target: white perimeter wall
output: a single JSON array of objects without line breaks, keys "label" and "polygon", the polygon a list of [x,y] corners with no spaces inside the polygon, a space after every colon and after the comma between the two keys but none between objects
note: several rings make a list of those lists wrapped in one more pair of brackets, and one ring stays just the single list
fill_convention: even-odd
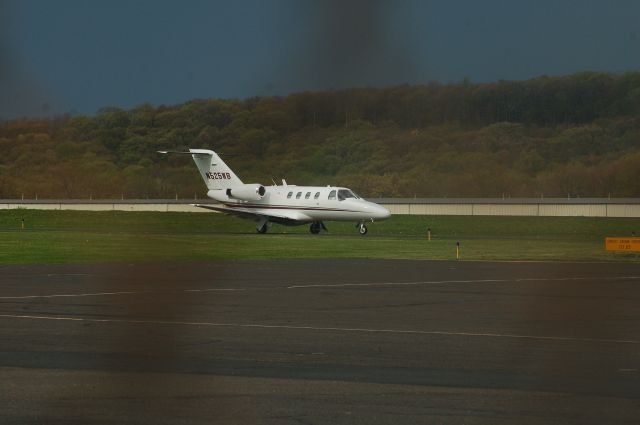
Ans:
[{"label": "white perimeter wall", "polygon": [[0,209],[22,208],[27,209],[56,210],[72,210],[95,211],[145,211],[168,212],[212,212],[209,210],[199,208],[186,204],[148,203],[98,203],[94,204],[70,203],[0,203]]},{"label": "white perimeter wall", "polygon": [[455,203],[447,204],[384,204],[393,214],[408,215],[473,215],[496,216],[574,216],[597,217],[640,217],[640,204],[528,204],[500,204],[484,203],[462,204]]},{"label": "white perimeter wall", "polygon": [[[640,204],[608,204],[604,203],[566,204],[525,203],[521,204],[516,203],[504,204],[475,202],[477,203],[436,203],[432,204],[414,203],[381,203],[394,214],[405,215],[474,215],[489,216],[574,216],[597,217],[640,217]],[[51,210],[120,211],[148,211],[171,212],[211,212],[211,211],[186,204],[164,203],[128,203],[124,202],[104,203],[55,203],[49,202],[35,203],[8,202],[0,204],[0,209],[8,209],[17,208]]]}]

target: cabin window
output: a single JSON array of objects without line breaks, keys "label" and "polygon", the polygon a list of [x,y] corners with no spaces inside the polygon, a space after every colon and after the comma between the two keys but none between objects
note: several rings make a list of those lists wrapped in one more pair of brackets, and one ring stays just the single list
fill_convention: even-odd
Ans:
[{"label": "cabin window", "polygon": [[288,200],[289,199],[292,197],[293,193],[294,192],[289,192],[287,196]]},{"label": "cabin window", "polygon": [[320,195],[320,192],[316,192],[314,198],[314,199],[318,199]]},{"label": "cabin window", "polygon": [[302,192],[298,192],[296,195],[296,199],[300,199],[302,194]]},{"label": "cabin window", "polygon": [[311,192],[307,192],[305,196],[305,199],[309,199],[311,194]]},{"label": "cabin window", "polygon": [[329,193],[328,198],[330,200],[335,200],[336,198],[336,190],[333,190]]},{"label": "cabin window", "polygon": [[348,198],[357,198],[355,194],[350,190],[346,189],[340,189],[338,192],[338,200],[342,201]]}]

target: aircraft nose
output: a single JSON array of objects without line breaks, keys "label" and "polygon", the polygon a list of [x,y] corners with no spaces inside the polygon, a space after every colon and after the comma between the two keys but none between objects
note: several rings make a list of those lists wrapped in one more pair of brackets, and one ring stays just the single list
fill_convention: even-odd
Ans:
[{"label": "aircraft nose", "polygon": [[379,205],[376,205],[376,211],[375,209],[376,214],[376,218],[381,220],[389,218],[391,215],[390,211],[386,208]]},{"label": "aircraft nose", "polygon": [[391,211],[384,207],[382,207],[383,212],[383,216],[382,219],[386,219],[390,217],[391,215]]}]

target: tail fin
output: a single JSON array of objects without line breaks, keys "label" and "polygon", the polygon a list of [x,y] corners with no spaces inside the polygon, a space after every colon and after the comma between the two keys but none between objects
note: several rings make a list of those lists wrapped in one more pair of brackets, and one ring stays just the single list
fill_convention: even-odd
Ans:
[{"label": "tail fin", "polygon": [[221,190],[235,187],[243,184],[241,180],[235,174],[214,151],[202,149],[190,149],[186,152],[160,151],[158,153],[169,153],[190,154],[195,162],[206,185],[209,190]]}]

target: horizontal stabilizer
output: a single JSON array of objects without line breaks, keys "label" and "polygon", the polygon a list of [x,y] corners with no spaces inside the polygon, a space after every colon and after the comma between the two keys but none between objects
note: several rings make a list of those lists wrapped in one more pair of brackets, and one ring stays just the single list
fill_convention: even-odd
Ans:
[{"label": "horizontal stabilizer", "polygon": [[185,151],[178,151],[164,150],[160,150],[162,151],[157,151],[158,153],[163,154],[178,154],[197,155],[211,155],[211,153],[209,152],[205,152],[191,151],[193,152]]}]

